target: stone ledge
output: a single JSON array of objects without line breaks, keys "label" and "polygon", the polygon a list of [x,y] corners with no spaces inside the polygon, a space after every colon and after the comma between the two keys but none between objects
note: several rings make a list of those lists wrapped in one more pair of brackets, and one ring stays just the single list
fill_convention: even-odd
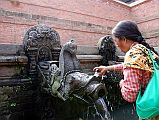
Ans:
[{"label": "stone ledge", "polygon": [[0,87],[5,86],[11,86],[20,85],[24,85],[24,83],[27,83],[32,84],[32,83],[31,79],[17,79],[19,78],[15,79],[6,79],[0,78]]},{"label": "stone ledge", "polygon": [[99,51],[97,46],[92,46],[82,45],[78,45],[77,48],[77,55],[99,55]]},{"label": "stone ledge", "polygon": [[28,62],[28,58],[25,56],[0,56],[0,65],[12,65],[23,64],[27,64]]},{"label": "stone ledge", "polygon": [[24,53],[23,50],[23,46],[22,45],[8,44],[0,44],[0,55],[3,56],[13,55],[17,55],[23,53]]},{"label": "stone ledge", "polygon": [[143,36],[147,39],[157,37],[159,37],[159,29],[155,29],[157,30],[147,31],[149,32],[143,32]]},{"label": "stone ledge", "polygon": [[81,61],[96,61],[97,62],[101,60],[102,58],[102,56],[100,55],[77,55],[77,58]]}]

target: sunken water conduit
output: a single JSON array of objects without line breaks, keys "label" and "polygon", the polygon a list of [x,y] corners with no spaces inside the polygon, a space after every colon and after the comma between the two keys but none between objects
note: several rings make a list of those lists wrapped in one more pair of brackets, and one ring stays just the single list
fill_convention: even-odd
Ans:
[{"label": "sunken water conduit", "polygon": [[[97,73],[93,73],[86,71],[82,68],[82,62],[77,58],[78,54],[78,47],[75,40],[70,40],[61,47],[60,40],[60,36],[56,31],[49,27],[45,25],[39,25],[30,28],[26,33],[24,37],[24,41],[23,45],[0,45],[0,116],[0,120],[27,120],[31,119],[36,120],[127,120],[129,119],[134,120],[138,120],[134,109],[133,104],[129,104],[122,99],[119,86],[118,87],[119,82],[123,77],[121,73],[109,72],[105,76],[101,77]],[[116,48],[110,36],[105,36],[99,40],[98,47],[100,49],[92,48],[100,51],[98,51],[101,57],[100,64],[97,58],[95,62],[90,61],[95,65],[106,65],[115,64],[123,61],[116,53]]]}]

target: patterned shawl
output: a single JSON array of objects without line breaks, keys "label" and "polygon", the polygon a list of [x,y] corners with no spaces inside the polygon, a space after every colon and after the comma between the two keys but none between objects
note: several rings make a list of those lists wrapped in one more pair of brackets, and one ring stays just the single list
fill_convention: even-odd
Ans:
[{"label": "patterned shawl", "polygon": [[[139,68],[137,69],[147,70],[151,72],[153,72],[153,66],[152,61],[148,53],[148,51],[146,47],[141,44],[137,44],[135,45],[126,53],[124,61],[124,66],[126,67]],[[151,51],[154,58],[155,59],[156,57],[159,58],[159,56],[158,56],[153,52]]]}]

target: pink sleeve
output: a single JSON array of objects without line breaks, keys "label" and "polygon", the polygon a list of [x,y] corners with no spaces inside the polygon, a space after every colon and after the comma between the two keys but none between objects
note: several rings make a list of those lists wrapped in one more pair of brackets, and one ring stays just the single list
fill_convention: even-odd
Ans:
[{"label": "pink sleeve", "polygon": [[129,102],[135,102],[136,98],[138,94],[138,92],[140,88],[140,82],[139,82],[141,78],[140,75],[142,75],[142,70],[134,68],[124,68],[123,73],[124,75],[124,79],[121,86],[121,92],[124,99]]},{"label": "pink sleeve", "polygon": [[123,71],[123,64],[116,64],[118,65],[113,65],[115,70],[119,71]]}]

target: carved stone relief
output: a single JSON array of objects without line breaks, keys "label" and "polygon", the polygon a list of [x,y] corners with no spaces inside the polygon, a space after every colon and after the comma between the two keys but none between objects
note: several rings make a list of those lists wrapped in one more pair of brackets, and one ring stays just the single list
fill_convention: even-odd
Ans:
[{"label": "carved stone relief", "polygon": [[[104,96],[106,93],[106,89],[103,83],[100,83],[101,80],[102,79],[92,75],[91,76],[85,73],[80,72],[80,65],[79,61],[76,56],[77,47],[76,43],[72,40],[70,40],[70,41],[64,44],[61,50],[59,60],[59,69],[55,63],[54,62],[44,61],[45,62],[40,62],[39,66],[41,74],[41,78],[43,82],[41,85],[46,92],[47,90],[47,93],[51,93],[52,95],[60,98],[64,100],[69,99],[69,97],[73,96],[73,95],[82,97],[86,96],[90,96],[92,100],[93,99],[97,99],[100,97]],[[47,73],[49,74],[44,74]]]},{"label": "carved stone relief", "polygon": [[24,40],[24,50],[27,56],[28,56],[29,64],[29,70],[28,72],[32,79],[36,78],[37,74],[37,63],[41,62],[42,61],[51,61],[53,60],[58,61],[60,50],[61,48],[60,43],[60,39],[59,35],[56,31],[51,28],[46,26],[47,25],[37,25],[39,26],[35,26],[29,29],[26,33],[23,42]]}]

